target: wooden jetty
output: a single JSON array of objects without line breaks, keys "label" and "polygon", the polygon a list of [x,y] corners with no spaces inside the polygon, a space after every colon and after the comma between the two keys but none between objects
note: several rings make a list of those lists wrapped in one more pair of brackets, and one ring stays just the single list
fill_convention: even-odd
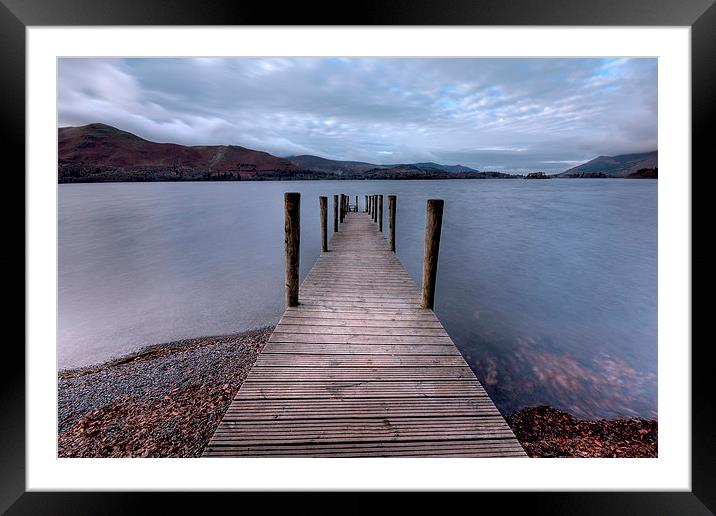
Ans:
[{"label": "wooden jetty", "polygon": [[[526,457],[525,452],[432,310],[443,201],[429,201],[426,234],[426,249],[422,294],[395,255],[395,196],[389,196],[389,241],[382,235],[383,196],[367,196],[367,211],[349,211],[348,195],[334,196],[334,218],[338,207],[340,228],[333,233],[328,251],[323,251],[311,271],[298,289],[299,194],[286,194],[286,310],[203,453],[209,457],[267,456],[272,457],[359,457],[382,456],[419,457]],[[321,232],[326,231],[326,198],[321,199]]]}]

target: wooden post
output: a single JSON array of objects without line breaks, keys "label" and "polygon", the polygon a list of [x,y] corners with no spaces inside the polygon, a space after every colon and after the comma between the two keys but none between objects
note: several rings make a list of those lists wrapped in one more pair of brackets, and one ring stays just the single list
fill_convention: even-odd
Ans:
[{"label": "wooden post", "polygon": [[355,197],[355,205],[354,210],[357,214],[358,210],[358,206],[359,202],[358,201],[359,197],[357,194]]},{"label": "wooden post", "polygon": [[321,234],[322,252],[328,252],[327,235],[327,197],[323,196],[319,196],[320,212]]},{"label": "wooden post", "polygon": [[373,221],[375,223],[377,223],[378,205],[378,196],[376,193],[374,196],[374,202]]},{"label": "wooden post", "polygon": [[344,194],[340,194],[340,222],[343,223],[344,215],[344,208],[345,198]]},{"label": "wooden post", "polygon": [[333,197],[333,231],[336,232],[338,231],[339,214],[338,209],[338,196],[336,193]]},{"label": "wooden post", "polygon": [[367,214],[368,210],[368,195],[365,195],[365,211]]},{"label": "wooden post", "polygon": [[299,268],[300,246],[300,193],[292,192],[288,192],[284,194],[285,217],[285,302],[287,307],[297,306],[299,302],[298,296],[299,292]]},{"label": "wooden post", "polygon": [[378,213],[379,231],[383,233],[383,213],[384,203],[383,196],[382,194],[378,196]]},{"label": "wooden post", "polygon": [[424,248],[423,270],[422,279],[422,307],[432,309],[434,305],[435,290],[441,228],[444,200],[430,199],[427,202],[426,224]]},{"label": "wooden post", "polygon": [[388,198],[389,234],[389,243],[391,251],[396,252],[395,235],[396,229],[395,225],[396,221],[396,195],[389,195]]}]

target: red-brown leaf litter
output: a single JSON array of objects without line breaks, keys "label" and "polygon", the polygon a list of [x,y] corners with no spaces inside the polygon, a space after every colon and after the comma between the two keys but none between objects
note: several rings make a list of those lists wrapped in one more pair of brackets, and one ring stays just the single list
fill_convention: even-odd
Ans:
[{"label": "red-brown leaf litter", "polygon": [[590,421],[577,419],[570,414],[545,405],[535,407],[524,408],[507,417],[508,423],[523,447],[530,457],[622,457],[639,458],[658,457],[658,421],[636,418]]}]

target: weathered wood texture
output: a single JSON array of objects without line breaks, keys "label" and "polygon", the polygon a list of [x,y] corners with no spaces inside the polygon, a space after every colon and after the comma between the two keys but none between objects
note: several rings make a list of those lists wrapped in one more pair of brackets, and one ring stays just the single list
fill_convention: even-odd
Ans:
[{"label": "weathered wood texture", "polygon": [[333,196],[333,229],[334,233],[338,232],[339,218],[339,210],[338,206],[339,198],[337,194]]},{"label": "weathered wood texture", "polygon": [[396,252],[396,245],[395,241],[396,231],[396,212],[397,206],[396,204],[397,200],[395,195],[389,195],[388,198],[389,227],[389,236],[388,240],[390,249],[392,252]]},{"label": "weathered wood texture", "polygon": [[514,435],[432,311],[420,308],[421,293],[366,212],[347,212],[342,230],[331,239],[331,253],[322,253],[300,288],[300,306],[288,307],[203,453],[212,457],[262,456],[271,457],[359,457],[382,456],[415,457],[526,457]]},{"label": "weathered wood texture", "polygon": [[427,203],[423,266],[422,279],[422,299],[421,304],[422,308],[432,309],[434,306],[434,302],[441,230],[444,201],[436,199],[429,199]]},{"label": "weathered wood texture", "polygon": [[286,307],[298,306],[299,286],[299,269],[300,247],[300,193],[285,193],[284,201],[285,213],[285,303]]},{"label": "weathered wood texture", "polygon": [[319,197],[320,211],[321,245],[322,252],[328,252],[327,226],[327,197],[322,196]]},{"label": "weathered wood texture", "polygon": [[383,210],[384,204],[383,195],[379,195],[378,198],[378,214],[379,230],[382,234],[383,230]]}]

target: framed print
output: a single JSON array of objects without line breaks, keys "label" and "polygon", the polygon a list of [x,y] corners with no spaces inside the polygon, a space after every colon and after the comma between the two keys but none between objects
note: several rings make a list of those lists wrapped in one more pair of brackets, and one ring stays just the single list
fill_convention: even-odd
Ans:
[{"label": "framed print", "polygon": [[[189,497],[177,491],[461,491],[547,513],[711,513],[716,510],[710,364],[704,344],[692,344],[692,169],[705,167],[716,83],[716,9],[712,1],[591,3],[469,2],[364,3],[347,17],[332,6],[307,10],[225,2],[88,2],[0,0],[3,109],[7,147],[25,195],[25,350],[13,346],[3,378],[1,442],[3,473],[0,507],[10,514],[101,511],[119,514],[170,501],[205,509],[231,495]],[[347,511],[368,509],[371,499],[350,495]]]}]

